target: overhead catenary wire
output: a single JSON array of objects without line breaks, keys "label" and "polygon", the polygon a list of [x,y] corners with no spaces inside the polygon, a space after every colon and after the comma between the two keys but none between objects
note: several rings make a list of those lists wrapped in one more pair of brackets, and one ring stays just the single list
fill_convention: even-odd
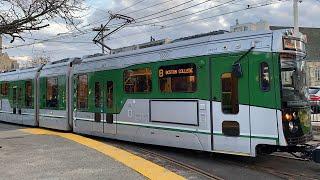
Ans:
[{"label": "overhead catenary wire", "polygon": [[[288,1],[289,0],[284,0],[286,1],[280,1],[274,2],[276,1],[271,1],[267,3],[257,6],[256,5],[262,3],[252,4],[254,5],[249,5],[245,8],[238,10],[228,12],[216,15],[190,21],[184,22],[178,24],[174,24],[166,25],[165,27],[161,28],[161,30],[166,29],[171,29],[169,28],[180,26],[186,24],[193,23],[197,21],[201,21],[212,18],[225,15],[230,14],[247,10],[261,7],[269,5],[276,3]],[[50,41],[50,39],[46,39],[41,41],[32,43],[18,45],[10,47],[7,47],[4,49],[8,49],[22,47],[29,46],[35,44],[44,43]],[[75,37],[89,33],[87,32],[82,32],[82,33],[72,35]],[[112,40],[123,38],[124,37],[112,37],[114,38],[109,38]],[[146,32],[148,31],[144,31],[144,32],[132,34],[130,36],[137,34],[141,34]],[[131,28],[136,26],[130,26]],[[130,35],[126,35],[127,38]],[[152,31],[154,31],[153,29]]]},{"label": "overhead catenary wire", "polygon": [[134,13],[140,12],[145,10],[151,8],[161,5],[165,4],[174,0],[168,0],[163,2],[162,2],[148,6],[147,7],[132,11],[125,13],[124,14],[124,15],[128,15]]},{"label": "overhead catenary wire", "polygon": [[[169,29],[171,28],[180,26],[186,24],[192,23],[209,19],[215,18],[221,16],[235,13],[247,10],[254,9],[266,6],[277,3],[281,3],[279,2],[269,2],[271,3],[267,3],[261,4],[261,3],[250,5],[250,7],[248,7],[232,11],[219,14],[202,18],[200,19],[196,19],[192,21],[183,22],[178,24],[174,24],[163,26],[164,27],[160,29],[162,30]],[[148,32],[154,32],[154,30],[149,30],[151,31],[147,31],[131,34],[126,35],[126,37],[135,35],[142,34]],[[110,38],[110,40],[114,40],[124,38],[121,36],[117,36],[119,37],[114,37]],[[280,2],[291,1],[289,0],[284,0],[286,1],[282,1]]]}]

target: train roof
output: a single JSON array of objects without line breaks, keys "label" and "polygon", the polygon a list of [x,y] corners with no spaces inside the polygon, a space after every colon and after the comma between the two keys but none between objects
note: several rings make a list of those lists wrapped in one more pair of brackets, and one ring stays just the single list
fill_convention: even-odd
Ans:
[{"label": "train roof", "polygon": [[68,70],[67,69],[75,64],[77,64],[81,63],[81,58],[76,57],[74,58],[67,58],[56,61],[53,61],[45,65],[42,69],[40,75],[40,77],[53,76],[62,75],[66,74]]},{"label": "train roof", "polygon": [[188,38],[180,38],[179,40],[175,40],[170,43],[150,47],[142,49],[138,49],[115,54],[93,57],[82,59],[82,63],[77,65],[74,69],[75,73],[85,72],[122,68],[137,64],[160,61],[164,61],[176,59],[214,54],[219,54],[237,52],[246,51],[253,46],[255,47],[254,51],[273,52],[280,51],[282,48],[282,37],[287,30],[278,30],[274,31],[268,30],[266,31],[253,31],[229,33],[211,34],[204,36]]},{"label": "train roof", "polygon": [[32,79],[36,77],[36,75],[41,69],[43,65],[40,65],[36,67],[32,67],[26,68],[18,69],[3,73],[0,73],[0,81],[12,81],[21,80]]}]

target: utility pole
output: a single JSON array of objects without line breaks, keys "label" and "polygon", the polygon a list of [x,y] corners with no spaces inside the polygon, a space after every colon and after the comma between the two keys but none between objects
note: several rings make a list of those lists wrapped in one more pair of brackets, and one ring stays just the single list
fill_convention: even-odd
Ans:
[{"label": "utility pole", "polygon": [[[105,25],[101,24],[101,26],[96,28],[93,28],[93,31],[97,32],[101,32],[100,35],[100,37],[103,44],[104,42],[104,32],[111,30],[110,29],[103,26]],[[102,46],[102,53],[105,54],[105,48],[106,47]]]},{"label": "utility pole", "polygon": [[[112,49],[104,43],[104,39],[109,36],[117,32],[121,29],[125,27],[127,25],[135,21],[133,18],[120,14],[111,14],[109,11],[110,17],[108,21],[105,25],[100,25],[102,26],[98,28],[94,28],[93,31],[97,31],[98,32],[96,36],[94,37],[93,41],[94,43],[99,45],[102,46],[102,51],[104,54],[104,50],[105,48],[107,49],[111,52]],[[107,28],[107,27],[112,20],[116,20],[115,19],[124,21],[124,22],[119,24],[118,27],[111,28]],[[109,31],[108,33],[104,34],[105,31]]]},{"label": "utility pole", "polygon": [[293,10],[294,26],[294,33],[296,36],[299,32],[299,17],[298,6],[298,2],[302,3],[301,2],[303,1],[299,0],[293,0]]}]

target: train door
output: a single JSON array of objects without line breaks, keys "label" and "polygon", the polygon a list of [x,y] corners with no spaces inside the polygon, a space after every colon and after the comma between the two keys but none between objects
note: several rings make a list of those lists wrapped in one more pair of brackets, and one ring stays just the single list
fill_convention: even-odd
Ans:
[{"label": "train door", "polygon": [[104,120],[104,133],[109,134],[116,134],[116,125],[114,115],[116,106],[115,105],[115,85],[114,78],[112,78],[112,76],[111,72],[107,72],[104,76],[104,100],[105,98],[104,105],[105,109]]},{"label": "train door", "polygon": [[[227,153],[249,155],[251,151],[250,146],[251,141],[250,132],[250,121],[249,90],[249,83],[248,58],[243,58],[239,61],[240,57],[241,56],[226,56],[224,57],[218,57],[211,60],[211,94],[212,112],[213,147],[213,151]],[[241,65],[242,76],[238,77],[232,72],[233,64],[238,61]]]}]

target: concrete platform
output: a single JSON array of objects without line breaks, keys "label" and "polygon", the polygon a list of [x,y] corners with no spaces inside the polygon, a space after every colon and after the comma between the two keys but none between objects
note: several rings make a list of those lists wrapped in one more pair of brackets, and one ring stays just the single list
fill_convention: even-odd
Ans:
[{"label": "concrete platform", "polygon": [[0,123],[0,169],[1,179],[145,179],[145,177],[132,169],[117,161],[105,155],[90,148],[63,138],[57,136],[41,135],[32,135],[18,130],[21,127]]}]

